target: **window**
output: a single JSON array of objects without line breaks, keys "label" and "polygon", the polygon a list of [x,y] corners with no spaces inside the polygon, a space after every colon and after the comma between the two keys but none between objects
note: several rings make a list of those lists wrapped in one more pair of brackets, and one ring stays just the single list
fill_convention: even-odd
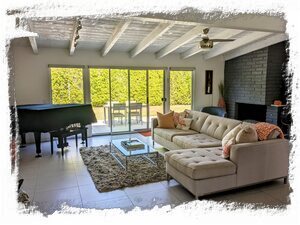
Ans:
[{"label": "window", "polygon": [[97,122],[92,124],[92,134],[101,134],[147,130],[151,129],[151,118],[156,116],[157,112],[163,113],[172,110],[178,112],[192,108],[193,78],[194,71],[193,68],[163,68],[131,67],[88,67],[86,77],[83,75],[85,67],[77,66],[70,66],[49,66],[51,82],[51,96],[53,104],[91,103],[95,114],[97,118]]},{"label": "window", "polygon": [[192,77],[193,71],[171,70],[170,73],[170,109],[174,111],[179,112],[183,111],[185,109],[192,109]]},{"label": "window", "polygon": [[83,73],[82,68],[59,68],[52,67],[50,68],[51,84],[51,91],[52,103],[55,104],[59,104],[80,103],[84,103],[83,80]]}]

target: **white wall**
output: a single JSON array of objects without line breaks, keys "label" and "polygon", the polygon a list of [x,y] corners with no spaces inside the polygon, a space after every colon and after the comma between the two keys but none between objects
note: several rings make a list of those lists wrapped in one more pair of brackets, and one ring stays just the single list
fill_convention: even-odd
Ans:
[{"label": "white wall", "polygon": [[[106,57],[101,57],[99,51],[85,50],[76,50],[74,56],[69,56],[67,49],[43,48],[39,48],[39,55],[34,55],[30,47],[12,46],[14,67],[14,76],[16,103],[21,104],[50,103],[50,81],[48,71],[48,64],[85,65],[112,66],[117,66],[172,67],[195,67],[195,94],[194,105],[196,110],[204,106],[213,105],[217,104],[219,95],[218,90],[219,81],[224,79],[224,61],[222,56],[214,58],[210,60],[203,60],[201,55],[197,55],[185,60],[181,60],[178,54],[172,54],[160,59],[156,59],[154,54],[141,54],[134,58],[130,58],[127,53],[118,53],[110,52]],[[205,95],[205,70],[213,70],[213,95]]]}]

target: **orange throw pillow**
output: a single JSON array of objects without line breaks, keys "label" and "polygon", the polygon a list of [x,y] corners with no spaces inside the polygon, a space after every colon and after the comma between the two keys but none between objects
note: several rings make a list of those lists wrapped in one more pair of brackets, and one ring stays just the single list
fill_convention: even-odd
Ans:
[{"label": "orange throw pillow", "polygon": [[162,114],[158,112],[157,113],[158,124],[158,128],[165,128],[170,129],[175,128],[175,126],[173,116],[174,112],[172,111],[166,114]]}]

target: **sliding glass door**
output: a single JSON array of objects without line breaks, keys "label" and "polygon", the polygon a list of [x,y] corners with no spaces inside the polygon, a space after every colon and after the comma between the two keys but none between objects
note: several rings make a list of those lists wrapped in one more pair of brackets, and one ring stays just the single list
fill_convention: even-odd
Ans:
[{"label": "sliding glass door", "polygon": [[147,74],[147,70],[137,70],[131,69],[133,70],[129,70],[130,76],[130,104],[128,105],[131,128],[131,131],[145,130],[148,129],[148,94],[147,90],[148,90]]},{"label": "sliding glass door", "polygon": [[92,134],[105,134],[115,132],[124,132],[129,131],[129,113],[128,109],[129,91],[129,75],[127,69],[89,68],[90,80],[90,90],[91,102],[95,114],[97,119],[97,123],[92,124],[93,129],[92,130]]},{"label": "sliding glass door", "polygon": [[97,119],[97,123],[92,124],[92,134],[103,134],[111,132],[110,123],[109,124],[110,118],[110,73],[109,69],[89,68],[90,82],[90,89],[91,103],[93,107],[93,110],[95,114]]},{"label": "sliding glass door", "polygon": [[157,117],[157,112],[164,113],[165,109],[165,86],[165,81],[164,83],[165,77],[165,71],[163,70],[148,70],[148,83],[149,103],[149,126],[151,129],[151,122],[152,118]]},{"label": "sliding glass door", "polygon": [[110,69],[110,79],[111,95],[109,111],[110,119],[109,123],[111,124],[111,132],[124,132],[129,131],[129,112],[128,108],[129,96],[129,73],[128,69]]},{"label": "sliding glass door", "polygon": [[[123,132],[144,131],[151,129],[151,119],[157,116],[157,112],[164,113],[170,110],[178,112],[192,108],[192,90],[193,70],[175,69],[160,69],[116,68],[89,68],[89,90],[90,100],[97,119],[96,123],[92,124],[92,134],[106,134]],[[52,103],[56,104],[73,103],[84,103],[85,96],[89,96],[84,87],[84,67],[50,67]]]},{"label": "sliding glass door", "polygon": [[89,68],[90,80],[90,93],[92,105],[97,118],[97,123],[93,123],[93,134],[100,134],[126,132],[139,131],[146,131],[151,129],[151,117],[156,117],[156,112],[164,113],[164,106],[163,102],[164,98],[164,70],[131,69],[96,68]]},{"label": "sliding glass door", "polygon": [[185,109],[192,109],[192,80],[193,71],[191,70],[171,70],[169,75],[170,85],[169,93],[170,95],[169,102],[170,110],[177,112],[181,112]]}]

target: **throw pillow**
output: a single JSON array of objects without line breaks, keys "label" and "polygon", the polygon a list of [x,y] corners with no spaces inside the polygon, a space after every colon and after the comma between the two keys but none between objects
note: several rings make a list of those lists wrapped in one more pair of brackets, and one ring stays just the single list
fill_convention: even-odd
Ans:
[{"label": "throw pillow", "polygon": [[240,130],[236,136],[236,143],[245,143],[254,142],[258,141],[258,138],[256,130],[254,126],[252,126],[246,125]]},{"label": "throw pillow", "polygon": [[280,133],[276,136],[283,139],[284,137],[284,135],[281,129],[277,126],[273,124],[262,122],[258,122],[260,123],[256,123],[255,126],[258,135],[258,139],[261,141],[264,140],[268,140],[276,135],[276,132],[274,135],[274,130]]},{"label": "throw pillow", "polygon": [[255,127],[252,125],[245,124],[241,124],[237,126],[227,134],[226,134],[222,140],[222,146],[223,150],[222,154],[223,158],[229,158],[230,156],[230,152],[232,145],[240,143],[245,143],[258,141],[257,133]]},{"label": "throw pillow", "polygon": [[229,158],[230,156],[230,152],[231,146],[235,144],[235,138],[230,138],[232,139],[229,139],[227,143],[223,146],[222,157],[225,158]]},{"label": "throw pillow", "polygon": [[186,118],[180,117],[177,125],[176,128],[183,130],[189,130],[190,128],[191,122],[192,124],[192,119],[188,118]]},{"label": "throw pillow", "polygon": [[241,124],[237,126],[225,135],[222,140],[222,149],[223,147],[222,156],[224,158],[229,158],[230,154],[230,150],[232,145],[236,143],[236,137],[238,133],[242,130],[242,126]]},{"label": "throw pillow", "polygon": [[241,124],[237,126],[225,135],[222,140],[222,146],[224,147],[230,139],[234,138],[235,139],[237,134],[239,133],[242,128],[242,125]]},{"label": "throw pillow", "polygon": [[158,126],[156,127],[161,128],[165,128],[170,129],[175,128],[173,116],[174,112],[172,111],[166,114],[162,114],[158,112],[157,111]]},{"label": "throw pillow", "polygon": [[180,117],[185,118],[186,118],[187,114],[187,112],[186,111],[182,112],[178,113],[179,112],[174,112],[173,118],[174,116],[174,123],[176,127],[179,123],[179,121]]}]

